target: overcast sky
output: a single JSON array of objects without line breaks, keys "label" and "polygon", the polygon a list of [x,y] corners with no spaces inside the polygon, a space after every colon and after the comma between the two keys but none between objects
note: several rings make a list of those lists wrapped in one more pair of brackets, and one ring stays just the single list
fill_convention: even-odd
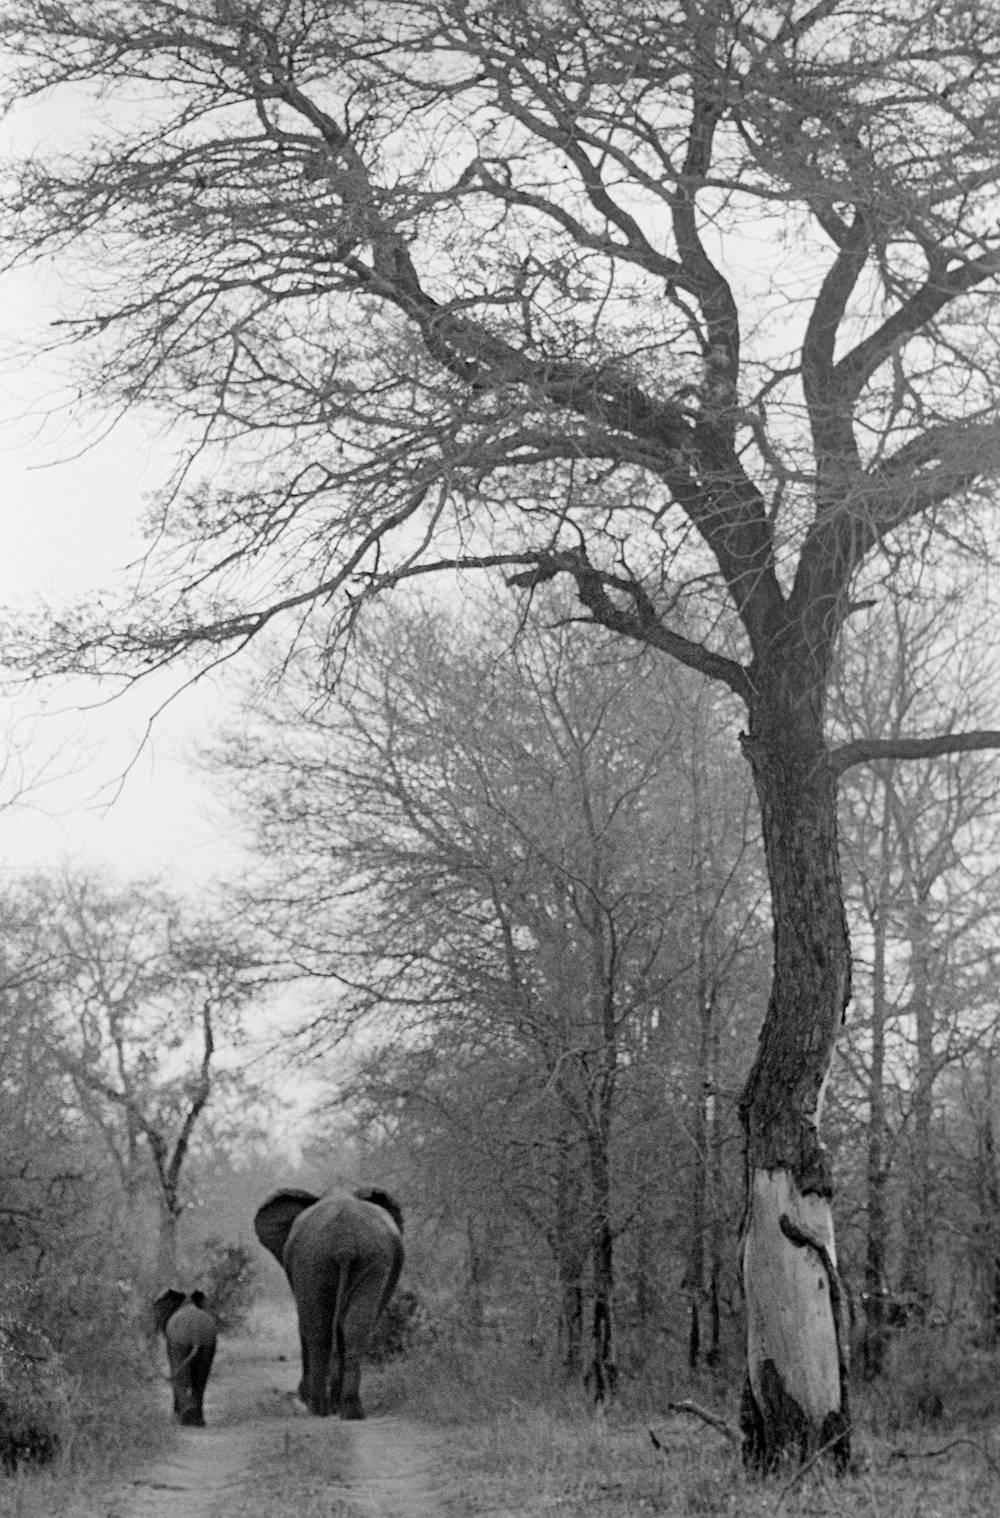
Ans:
[{"label": "overcast sky", "polygon": [[[205,685],[179,695],[146,731],[150,718],[179,683],[172,675],[116,699],[85,682],[54,688],[29,687],[0,703],[0,723],[6,760],[0,779],[0,871],[17,871],[74,859],[134,874],[169,873],[181,885],[205,880],[235,861],[234,828],[215,792],[188,762],[194,745],[218,717],[225,690]],[[10,352],[33,331],[42,331],[50,311],[50,292],[41,276],[20,274],[0,280],[0,442],[0,604],[26,615],[115,583],[143,546],[136,527],[146,496],[162,481],[170,460],[169,442],[128,419],[106,436],[98,414],[73,422],[53,410],[60,396],[60,373],[49,361],[10,363]]]}]

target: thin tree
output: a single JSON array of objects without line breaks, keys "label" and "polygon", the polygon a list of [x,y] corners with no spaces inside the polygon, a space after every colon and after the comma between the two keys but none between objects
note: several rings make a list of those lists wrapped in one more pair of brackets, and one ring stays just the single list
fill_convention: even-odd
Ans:
[{"label": "thin tree", "polygon": [[[860,974],[859,1016],[845,1041],[844,1054],[865,1092],[866,1111],[859,1118],[865,1150],[864,1368],[871,1378],[882,1372],[892,1321],[923,1319],[935,1294],[935,1247],[942,1155],[932,1133],[940,1077],[975,1055],[993,1020],[992,950],[996,929],[996,810],[993,768],[982,758],[953,758],[941,764],[901,764],[890,758],[855,773],[842,789],[841,808],[850,907],[857,915]],[[851,669],[841,714],[843,724],[876,739],[899,737],[915,719],[947,713],[949,726],[961,727],[991,677],[956,626],[953,608],[927,606],[915,584],[913,598],[871,614],[872,636]],[[895,1183],[900,1206],[894,1208],[890,1183]]]},{"label": "thin tree", "polygon": [[194,441],[150,523],[162,551],[136,598],[117,613],[55,619],[45,666],[138,672],[200,646],[211,659],[278,623],[289,639],[310,604],[335,602],[348,627],[367,596],[445,564],[500,568],[526,594],[561,576],[576,589],[581,615],[700,671],[735,697],[762,818],[773,906],[774,975],[757,1057],[743,1096],[748,1188],[741,1247],[748,1316],[745,1455],[757,1467],[821,1446],[849,1458],[845,1331],[831,1211],[832,1174],[819,1134],[822,1098],[850,990],[850,959],[837,848],[837,777],[871,757],[930,755],[1000,743],[992,729],[831,746],[825,701],[834,653],[864,584],[963,515],[966,544],[989,557],[975,499],[1000,473],[997,320],[1000,54],[992,10],[964,0],[794,4],[572,0],[473,7],[461,0],[415,0],[376,8],[325,0],[141,0],[71,5],[12,0],[0,31],[13,60],[12,100],[70,85],[101,119],[91,145],[35,152],[8,176],[0,235],[11,259],[69,258],[77,297],[66,335],[93,355],[82,382],[113,405],[153,405],[176,417]]},{"label": "thin tree", "polygon": [[96,1128],[115,1160],[127,1196],[136,1202],[150,1173],[142,1159],[143,1148],[151,1165],[159,1218],[156,1270],[162,1285],[176,1278],[179,1224],[185,1204],[181,1181],[194,1134],[211,1099],[230,1079],[218,1070],[219,1043],[230,1049],[241,1039],[241,1010],[256,988],[253,965],[247,949],[230,934],[203,921],[187,920],[181,904],[145,881],[117,889],[91,876],[75,875],[56,881],[37,880],[30,890],[37,910],[31,936],[40,933],[50,947],[50,958],[35,974],[52,1008],[48,1049],[74,1087],[79,1107]]}]

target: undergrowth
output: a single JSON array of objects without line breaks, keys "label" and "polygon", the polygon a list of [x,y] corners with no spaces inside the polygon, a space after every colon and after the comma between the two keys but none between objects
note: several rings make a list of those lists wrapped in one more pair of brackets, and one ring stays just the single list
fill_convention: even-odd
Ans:
[{"label": "undergrowth", "polygon": [[171,1446],[176,1436],[170,1422],[163,1417],[162,1402],[151,1379],[134,1379],[132,1374],[107,1373],[86,1383],[76,1382],[71,1389],[60,1448],[51,1463],[39,1468],[23,1465],[0,1479],[0,1518],[75,1518],[92,1513],[101,1488],[122,1472],[137,1469]]},{"label": "undergrowth", "polygon": [[[385,1438],[432,1452],[433,1509],[434,1518],[630,1518],[647,1513],[669,1518],[929,1518],[995,1518],[1000,1480],[1000,1442],[996,1429],[996,1363],[901,1353],[892,1380],[856,1392],[855,1464],[850,1474],[837,1478],[823,1462],[762,1481],[749,1478],[740,1465],[734,1391],[705,1376],[627,1382],[613,1408],[595,1413],[581,1386],[565,1386],[541,1357],[493,1346],[465,1346],[455,1337],[365,1371],[364,1393],[371,1418],[385,1420]],[[175,1435],[153,1384],[109,1376],[76,1411],[74,1438],[52,1469],[0,1478],[0,1518],[97,1518],[101,1480],[134,1470],[169,1446]],[[298,1518],[356,1518],[349,1491],[352,1426],[290,1419],[267,1461],[252,1471],[218,1518],[269,1518],[276,1511],[295,1511]],[[232,1360],[245,1348],[248,1363],[278,1363],[276,1345],[283,1346],[278,1378],[290,1378],[287,1324],[278,1335],[233,1345]],[[941,1388],[942,1410],[931,1422],[910,1414],[929,1384]],[[723,1430],[667,1404],[690,1400],[723,1420]]]}]

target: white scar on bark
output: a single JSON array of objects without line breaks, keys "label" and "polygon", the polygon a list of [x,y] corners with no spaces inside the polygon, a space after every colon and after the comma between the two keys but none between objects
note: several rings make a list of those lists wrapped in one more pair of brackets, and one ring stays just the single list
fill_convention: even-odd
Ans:
[{"label": "white scar on bark", "polygon": [[786,1170],[760,1170],[753,1174],[743,1250],[743,1274],[747,1313],[748,1369],[755,1397],[762,1402],[761,1367],[771,1360],[787,1392],[810,1421],[819,1424],[828,1413],[841,1409],[840,1362],[828,1267],[819,1249],[790,1240],[780,1225],[784,1216],[795,1232],[817,1243],[835,1267],[835,1246],[829,1200],[820,1196],[799,1194]]},{"label": "white scar on bark", "polygon": [[813,1110],[804,1112],[805,1121],[818,1132],[821,1122],[822,1112],[832,1069],[832,1059],[828,1064],[817,1091],[815,1104]]}]

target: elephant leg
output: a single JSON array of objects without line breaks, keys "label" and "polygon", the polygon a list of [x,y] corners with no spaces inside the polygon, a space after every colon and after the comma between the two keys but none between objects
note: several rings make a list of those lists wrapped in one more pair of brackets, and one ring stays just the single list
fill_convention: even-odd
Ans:
[{"label": "elephant leg", "polygon": [[204,1395],[214,1357],[214,1347],[205,1347],[199,1351],[191,1366],[192,1415],[187,1421],[193,1426],[204,1427],[204,1415],[203,1411]]},{"label": "elephant leg", "polygon": [[302,1352],[302,1378],[299,1389],[299,1397],[315,1416],[329,1416],[332,1411],[329,1388],[329,1370],[333,1329],[333,1304],[324,1300],[311,1305],[307,1314],[303,1314],[300,1307],[300,1341]]},{"label": "elephant leg", "polygon": [[328,1393],[331,1412],[335,1414],[341,1410],[343,1395],[343,1380],[344,1352],[342,1327],[335,1323],[333,1334],[328,1374]]},{"label": "elephant leg", "polygon": [[362,1358],[373,1323],[373,1308],[366,1298],[366,1292],[351,1301],[338,1328],[341,1380],[339,1407],[341,1418],[359,1420],[365,1417],[360,1395],[360,1385]]},{"label": "elephant leg", "polygon": [[300,1355],[302,1371],[297,1393],[300,1400],[304,1405],[308,1405],[309,1350],[306,1336],[300,1329]]},{"label": "elephant leg", "polygon": [[181,1424],[187,1426],[197,1426],[198,1416],[192,1379],[192,1366],[187,1356],[180,1360],[174,1375],[175,1397],[175,1411]]},{"label": "elephant leg", "polygon": [[188,1368],[185,1354],[171,1347],[169,1354],[173,1401],[173,1413],[179,1422],[183,1422],[188,1403]]}]

